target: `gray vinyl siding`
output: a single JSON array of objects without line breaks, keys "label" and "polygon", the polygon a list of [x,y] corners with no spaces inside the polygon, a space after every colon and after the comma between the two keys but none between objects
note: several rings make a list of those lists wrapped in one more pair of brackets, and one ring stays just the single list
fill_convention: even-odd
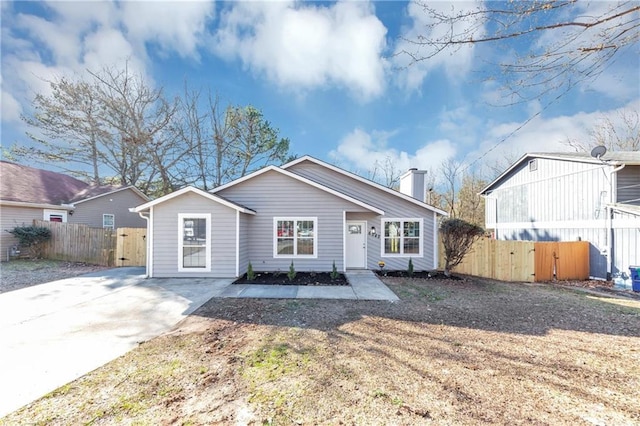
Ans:
[{"label": "gray vinyl siding", "polygon": [[617,198],[616,202],[640,206],[640,166],[627,166],[618,172],[617,173]]},{"label": "gray vinyl siding", "polygon": [[[153,277],[235,277],[236,259],[236,210],[192,193],[188,193],[154,206],[152,211],[153,223]],[[179,248],[179,213],[211,213],[211,272],[184,272],[178,270]]]},{"label": "gray vinyl siding", "polygon": [[17,244],[17,240],[10,234],[6,231],[11,230],[18,226],[28,226],[33,225],[33,219],[43,220],[43,208],[18,207],[1,205],[0,208],[0,257],[2,261],[7,261],[7,250],[13,245]]},{"label": "gray vinyl siding", "polygon": [[241,276],[247,272],[248,264],[250,260],[249,247],[250,242],[249,237],[249,223],[254,216],[240,213],[239,220],[240,225],[239,242],[239,276]]},{"label": "gray vinyl siding", "polygon": [[[437,248],[434,235],[434,223],[437,223],[437,215],[429,209],[392,195],[380,189],[346,175],[341,174],[320,165],[308,161],[304,161],[286,169],[300,175],[384,210],[386,218],[423,218],[423,247],[422,256],[413,257],[412,261],[416,270],[434,270],[437,266],[434,262],[434,252]],[[378,269],[378,261],[383,260],[389,270],[402,270],[407,268],[409,257],[382,257],[381,237],[367,236],[367,268],[372,269]],[[375,226],[379,234],[382,232],[382,216],[377,215],[373,216],[366,216],[368,228]],[[353,215],[348,215],[348,218],[358,219]]]},{"label": "gray vinyl siding", "polygon": [[84,224],[93,228],[103,228],[103,214],[114,214],[114,228],[129,227],[142,228],[146,227],[146,221],[140,217],[137,213],[131,213],[129,209],[145,203],[147,200],[141,197],[131,189],[127,189],[110,194],[107,194],[87,201],[76,204],[73,214],[68,216],[68,222],[73,223]]},{"label": "gray vinyl siding", "polygon": [[[330,271],[334,261],[338,270],[343,270],[343,212],[369,212],[365,208],[315,187],[287,176],[275,171],[269,171],[253,178],[224,189],[216,194],[252,209],[258,213],[246,219],[246,246],[248,246],[248,259],[252,264],[254,271],[278,271],[287,272],[292,261],[297,271]],[[288,217],[317,218],[317,258],[274,258],[273,248],[274,238],[274,217]]]}]

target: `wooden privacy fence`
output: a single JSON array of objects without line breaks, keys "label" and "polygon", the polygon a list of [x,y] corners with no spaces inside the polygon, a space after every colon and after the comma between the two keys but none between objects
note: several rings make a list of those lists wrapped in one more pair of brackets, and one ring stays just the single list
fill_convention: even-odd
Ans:
[{"label": "wooden privacy fence", "polygon": [[[454,272],[506,281],[539,282],[557,280],[583,280],[589,278],[589,243],[584,241],[568,242],[545,242],[496,240],[487,238],[480,238],[474,245],[461,264],[454,268]],[[441,267],[444,267],[444,250],[441,245],[440,252]]]},{"label": "wooden privacy fence", "polygon": [[91,263],[106,266],[144,266],[146,262],[146,228],[123,228],[113,229],[91,228],[85,225],[34,220],[34,225],[45,227],[51,230],[52,235],[50,240],[44,245],[43,252],[44,257],[49,259]]}]

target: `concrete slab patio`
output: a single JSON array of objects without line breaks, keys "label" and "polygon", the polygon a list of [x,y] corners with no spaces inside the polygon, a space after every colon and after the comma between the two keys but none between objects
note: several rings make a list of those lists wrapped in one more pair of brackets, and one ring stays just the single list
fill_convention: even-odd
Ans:
[{"label": "concrete slab patio", "polygon": [[34,400],[128,352],[139,344],[172,329],[177,323],[213,297],[250,298],[303,298],[395,301],[399,299],[370,271],[356,271],[346,273],[350,286],[308,286],[230,285],[233,279],[145,279],[144,268],[119,268],[29,287],[0,294],[0,417],[10,413]]}]

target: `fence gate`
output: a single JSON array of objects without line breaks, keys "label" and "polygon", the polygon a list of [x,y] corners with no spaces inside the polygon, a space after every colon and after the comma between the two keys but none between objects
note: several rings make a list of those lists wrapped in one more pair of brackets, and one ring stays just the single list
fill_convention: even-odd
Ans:
[{"label": "fence gate", "polygon": [[118,228],[117,231],[115,266],[146,266],[146,228]]}]

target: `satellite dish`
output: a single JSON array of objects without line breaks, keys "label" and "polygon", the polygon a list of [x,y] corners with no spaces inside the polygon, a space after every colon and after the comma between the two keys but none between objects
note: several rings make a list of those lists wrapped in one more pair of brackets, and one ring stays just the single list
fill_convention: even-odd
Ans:
[{"label": "satellite dish", "polygon": [[601,145],[594,147],[591,151],[591,156],[597,159],[600,159],[607,151],[606,147]]}]

